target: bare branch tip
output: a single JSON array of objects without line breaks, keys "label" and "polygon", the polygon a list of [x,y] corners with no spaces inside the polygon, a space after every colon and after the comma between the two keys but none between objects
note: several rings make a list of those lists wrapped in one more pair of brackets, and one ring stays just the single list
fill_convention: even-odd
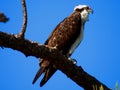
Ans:
[{"label": "bare branch tip", "polygon": [[6,22],[10,19],[6,17],[4,13],[0,13],[0,22],[6,23]]},{"label": "bare branch tip", "polygon": [[23,12],[23,23],[20,33],[19,32],[18,37],[23,38],[24,38],[26,30],[27,24],[27,12],[25,0],[21,0]]}]

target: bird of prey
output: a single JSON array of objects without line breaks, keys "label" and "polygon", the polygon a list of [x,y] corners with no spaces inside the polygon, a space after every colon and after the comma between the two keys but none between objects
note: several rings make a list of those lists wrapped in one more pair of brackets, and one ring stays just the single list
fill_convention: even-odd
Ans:
[{"label": "bird of prey", "polygon": [[[62,52],[62,54],[66,56],[67,58],[71,58],[70,57],[73,52],[78,46],[82,40],[83,36],[85,22],[88,21],[89,14],[92,13],[92,9],[87,5],[77,5],[79,6],[75,6],[73,13],[62,21],[62,22],[58,24],[49,37],[46,41],[45,44],[46,45],[50,47],[53,47],[57,49]],[[35,83],[37,79],[41,76],[42,73],[44,73],[44,76],[40,83],[40,86],[43,86],[50,78],[56,71],[57,70],[53,64],[53,63],[47,60],[41,58],[40,61],[40,68],[37,73],[33,81],[33,85]]]}]

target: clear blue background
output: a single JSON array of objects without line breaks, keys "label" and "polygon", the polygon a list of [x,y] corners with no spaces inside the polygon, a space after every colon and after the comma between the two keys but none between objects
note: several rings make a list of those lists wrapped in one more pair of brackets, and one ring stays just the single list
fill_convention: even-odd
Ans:
[{"label": "clear blue background", "polygon": [[[111,88],[114,88],[116,82],[120,82],[120,27],[120,7],[119,9],[120,1],[118,0],[64,0],[50,0],[52,1],[44,0],[26,0],[28,13],[28,23],[26,35],[26,39],[39,42],[39,43],[43,44],[51,32],[59,22],[72,13],[73,11],[74,6],[78,5],[79,4],[85,4],[89,5],[93,8],[94,12],[94,14],[90,15],[89,22],[86,23],[85,28],[84,38],[80,46],[77,48],[72,56],[73,59],[74,57],[77,61],[77,66],[82,66],[84,70]],[[44,87],[39,88],[39,83],[42,78],[42,77],[34,84],[36,85],[32,85],[32,81],[39,67],[38,64],[38,59],[34,57],[29,56],[31,57],[26,58],[22,53],[8,48],[2,49],[0,47],[0,90],[55,90],[84,90],[81,88],[64,74],[60,71],[57,71],[54,75]],[[10,19],[9,22],[5,23],[0,23],[0,31],[17,34],[20,30],[22,25],[22,9],[20,0],[1,0],[0,5],[0,12],[4,12]]]}]

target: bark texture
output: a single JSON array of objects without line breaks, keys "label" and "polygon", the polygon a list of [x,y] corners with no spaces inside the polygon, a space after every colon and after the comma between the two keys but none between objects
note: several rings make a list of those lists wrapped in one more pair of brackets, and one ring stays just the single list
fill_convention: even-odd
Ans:
[{"label": "bark texture", "polygon": [[18,37],[17,35],[9,34],[4,32],[0,32],[0,46],[4,48],[5,46],[5,48],[9,48],[20,51],[22,53],[26,56],[33,56],[37,58],[43,58],[47,60],[52,60],[52,61],[58,70],[62,71],[65,74],[76,83],[80,86],[84,88],[86,90],[100,90],[101,85],[103,89],[106,90],[112,90],[105,85],[99,81],[94,77],[89,74],[83,70],[81,66],[76,66],[78,65],[73,64],[73,62],[69,60],[56,49],[42,45],[36,42],[31,41],[23,38]]}]

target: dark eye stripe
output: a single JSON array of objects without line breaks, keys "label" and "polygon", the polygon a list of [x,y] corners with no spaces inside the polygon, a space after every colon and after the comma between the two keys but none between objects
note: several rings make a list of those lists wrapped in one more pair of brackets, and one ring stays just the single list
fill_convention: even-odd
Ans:
[{"label": "dark eye stripe", "polygon": [[84,8],[81,9],[77,8],[76,11],[82,12],[84,9]]},{"label": "dark eye stripe", "polygon": [[88,10],[91,8],[87,7],[84,9]]}]

